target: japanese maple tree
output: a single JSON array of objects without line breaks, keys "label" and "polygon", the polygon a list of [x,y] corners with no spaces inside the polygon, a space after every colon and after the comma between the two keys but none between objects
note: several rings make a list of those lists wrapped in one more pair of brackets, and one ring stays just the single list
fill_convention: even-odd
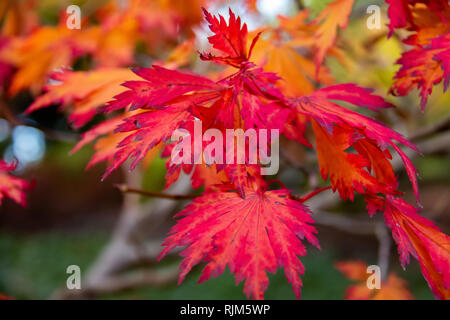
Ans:
[{"label": "japanese maple tree", "polygon": [[[313,20],[305,9],[292,18],[280,18],[280,25],[249,32],[245,23],[230,8],[228,20],[203,8],[204,18],[212,34],[208,38],[210,50],[198,54],[202,62],[222,67],[218,73],[200,74],[180,68],[186,65],[186,56],[194,50],[193,41],[188,41],[177,47],[169,58],[148,68],[122,68],[132,60],[129,48],[132,44],[126,33],[121,35],[126,46],[118,59],[107,60],[111,47],[89,42],[102,37],[103,29],[92,28],[89,41],[80,33],[72,40],[59,28],[38,32],[63,33],[53,45],[56,50],[71,52],[63,57],[70,62],[79,54],[92,52],[96,67],[89,71],[63,70],[50,75],[56,82],[44,86],[45,92],[28,108],[27,113],[58,103],[70,112],[69,121],[79,129],[99,113],[107,119],[84,132],[74,151],[97,139],[90,166],[103,161],[109,163],[102,180],[130,159],[130,170],[159,152],[166,158],[166,188],[176,182],[183,173],[189,174],[193,189],[200,189],[201,193],[176,215],[177,221],[164,241],[159,260],[178,247],[182,247],[179,283],[199,264],[203,265],[199,283],[218,276],[228,268],[238,283],[244,281],[244,293],[248,298],[262,299],[269,284],[268,274],[282,269],[297,298],[301,296],[302,276],[306,270],[299,257],[307,255],[306,242],[321,250],[313,213],[308,207],[308,201],[321,192],[336,192],[343,201],[353,201],[357,195],[365,199],[368,216],[383,215],[385,224],[392,232],[403,268],[409,263],[411,255],[418,260],[423,275],[436,298],[450,300],[450,238],[429,220],[419,214],[421,208],[416,170],[406,151],[421,152],[416,146],[399,133],[368,115],[396,107],[369,88],[353,83],[336,83],[324,62],[328,55],[343,59],[342,44],[337,41],[339,30],[347,27],[354,0],[334,0]],[[194,137],[197,124],[201,123],[202,135],[210,129],[218,130],[225,136],[228,129],[278,130],[281,137],[315,152],[321,177],[329,184],[302,197],[296,196],[279,180],[273,180],[260,173],[266,164],[260,155],[255,156],[258,162],[250,164],[247,157],[243,163],[205,165],[194,160],[205,156],[204,152],[193,153],[191,164],[178,164],[170,157],[175,144],[170,138],[176,130],[183,130]],[[412,32],[404,42],[412,47],[397,61],[400,65],[390,92],[396,95],[407,95],[414,87],[419,89],[423,109],[434,86],[443,81],[446,91],[450,78],[450,6],[447,1],[387,1],[389,5],[390,35],[402,28]],[[404,282],[392,273],[385,282],[385,289],[372,293],[360,283],[347,290],[348,298],[359,299],[412,298]],[[18,70],[9,89],[10,95],[33,83],[40,88],[50,66],[41,66],[32,79],[25,77],[30,59],[15,61],[11,50],[4,60],[15,64]],[[25,203],[22,190],[29,188],[29,184],[8,174],[14,167],[0,163],[0,202],[4,195],[21,204]],[[401,159],[412,186],[415,204],[404,201],[392,163],[395,153]],[[364,263],[338,263],[338,269],[354,280],[361,282]],[[130,32],[135,40],[145,37],[146,24],[141,20],[139,6],[126,12],[123,19],[134,19],[143,25]],[[38,33],[19,43],[5,43],[18,52],[29,46],[41,51],[46,48],[31,46]],[[121,19],[105,19],[105,25],[126,23]],[[163,29],[168,37],[175,37],[169,22]],[[296,51],[299,46],[308,54],[306,59]],[[48,52],[49,62],[55,53]]]},{"label": "japanese maple tree", "polygon": [[[200,59],[230,66],[236,70],[223,79],[215,80],[199,75],[155,66],[134,71],[142,80],[125,82],[124,86],[129,89],[118,95],[101,110],[106,113],[123,109],[140,112],[123,118],[113,131],[125,134],[112,157],[106,176],[131,156],[131,170],[143,159],[147,152],[161,143],[167,142],[173,131],[180,128],[189,128],[191,122],[202,121],[204,130],[211,128],[227,129],[276,128],[289,139],[294,139],[316,150],[322,177],[330,180],[332,189],[338,191],[343,200],[352,199],[357,192],[366,198],[369,215],[381,210],[398,244],[402,264],[406,264],[410,253],[419,260],[423,273],[435,295],[440,298],[448,298],[449,238],[443,234],[429,221],[419,216],[416,209],[399,198],[398,182],[392,169],[390,147],[400,154],[408,173],[419,204],[419,195],[415,168],[396,142],[417,151],[416,147],[396,132],[376,121],[341,106],[337,100],[375,111],[394,107],[368,89],[352,84],[342,84],[326,87],[303,96],[288,96],[276,87],[281,79],[276,74],[267,72],[251,61],[252,51],[261,33],[248,40],[247,26],[230,11],[228,24],[222,16],[215,17],[204,9],[206,19],[213,34],[208,39],[215,53],[200,53]],[[298,299],[304,267],[297,257],[307,254],[301,240],[306,240],[318,247],[312,214],[302,200],[295,197],[286,189],[269,190],[268,184],[254,167],[245,165],[203,168],[215,176],[221,169],[226,173],[209,188],[176,216],[180,218],[171,231],[159,258],[178,246],[186,247],[181,254],[184,258],[180,268],[180,283],[192,267],[203,261],[207,262],[199,281],[204,281],[223,272],[227,266],[235,276],[237,282],[245,280],[244,291],[247,297],[262,298],[268,284],[267,272],[275,272],[278,267],[282,268]],[[314,147],[304,136],[304,127],[310,122],[315,136]],[[328,22],[320,28],[335,29],[341,22]],[[325,48],[331,46],[332,40],[319,38],[319,44]],[[351,1],[336,1],[330,6],[351,6]],[[317,52],[317,68],[323,59],[324,48]],[[193,185],[198,186],[206,181],[194,181],[203,178],[192,174]],[[298,130],[290,132],[287,124],[294,125]],[[184,170],[198,170],[195,164]],[[325,14],[322,19],[336,19]],[[175,171],[169,165],[169,174]],[[299,126],[299,118],[304,119]]]}]

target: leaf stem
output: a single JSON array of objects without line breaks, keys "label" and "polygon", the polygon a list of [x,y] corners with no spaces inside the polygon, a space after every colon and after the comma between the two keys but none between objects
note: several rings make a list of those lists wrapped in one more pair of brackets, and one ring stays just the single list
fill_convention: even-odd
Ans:
[{"label": "leaf stem", "polygon": [[287,188],[284,183],[279,180],[275,179],[268,181],[268,183],[269,185],[273,183],[275,183],[279,184],[282,188],[287,189]]},{"label": "leaf stem", "polygon": [[327,186],[327,187],[320,188],[311,192],[311,193],[304,195],[306,196],[301,197],[293,195],[291,195],[291,198],[295,200],[297,200],[301,202],[305,202],[318,194],[329,189],[331,189],[331,186]]}]

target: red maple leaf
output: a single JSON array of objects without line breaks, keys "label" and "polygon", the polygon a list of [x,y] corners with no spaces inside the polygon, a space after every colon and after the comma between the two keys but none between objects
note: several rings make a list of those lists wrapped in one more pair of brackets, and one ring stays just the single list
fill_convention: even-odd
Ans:
[{"label": "red maple leaf", "polygon": [[[395,193],[396,186],[393,181],[394,177],[390,178],[387,188],[369,176],[362,167],[375,168],[382,163],[391,172],[391,165],[387,162],[391,157],[387,149],[390,145],[400,156],[405,164],[417,201],[419,201],[419,196],[417,180],[417,172],[410,160],[405,154],[393,141],[396,141],[418,152],[417,147],[393,130],[388,128],[379,122],[358,113],[345,108],[331,101],[337,99],[355,104],[370,109],[375,110],[392,106],[384,101],[378,96],[372,94],[369,90],[351,85],[339,85],[318,90],[312,94],[291,101],[298,112],[313,119],[316,125],[313,126],[316,137],[316,144],[322,175],[325,179],[330,174],[333,188],[338,190],[344,199],[353,199],[353,189],[360,193],[370,192]],[[346,153],[343,151],[356,144],[359,155]],[[363,138],[367,139],[366,148],[370,148],[371,152],[364,151],[361,140]],[[379,169],[375,174],[381,175]],[[334,157],[338,158],[341,162],[337,162]]]},{"label": "red maple leaf", "polygon": [[[123,84],[128,90],[119,94],[102,109],[105,113],[125,108],[129,110],[143,110],[138,114],[125,118],[115,131],[129,134],[117,145],[117,150],[107,171],[105,177],[131,156],[133,160],[131,166],[132,170],[149,150],[159,143],[167,140],[176,129],[183,127],[195,117],[202,121],[204,131],[211,127],[223,130],[230,128],[276,128],[282,130],[285,122],[291,111],[289,106],[284,103],[284,97],[274,84],[280,79],[274,74],[266,72],[248,61],[251,51],[247,54],[245,45],[247,33],[245,25],[241,28],[240,19],[231,14],[228,26],[223,18],[214,18],[205,10],[205,15],[215,36],[209,38],[214,48],[227,54],[226,58],[209,55],[207,59],[227,63],[240,68],[237,72],[225,78],[215,82],[200,75],[172,70],[157,66],[133,70],[143,81],[128,81]],[[179,172],[171,168],[170,175],[172,183]],[[241,178],[233,181],[243,181]],[[258,40],[256,36],[253,43]]]},{"label": "red maple leaf", "polygon": [[395,28],[404,28],[413,33],[407,38],[402,41],[413,48],[403,53],[401,58],[396,62],[402,66],[394,78],[394,83],[390,91],[394,95],[404,96],[412,90],[416,88],[420,90],[421,102],[421,108],[423,112],[434,86],[444,81],[444,93],[448,88],[450,77],[450,52],[449,48],[450,40],[450,4],[445,0],[438,0],[434,1],[424,0],[386,0],[390,5],[388,13],[390,18],[390,36]]},{"label": "red maple leaf", "polygon": [[0,292],[0,300],[14,300],[14,298],[8,296]]},{"label": "red maple leaf", "polygon": [[[330,177],[333,190],[337,190],[343,199],[353,199],[355,191],[365,196],[371,216],[377,210],[384,210],[387,223],[393,228],[392,217],[403,217],[398,200],[390,200],[401,193],[391,163],[392,158],[389,148],[394,149],[402,158],[413,186],[415,197],[419,200],[416,170],[409,159],[396,143],[418,151],[415,146],[398,133],[379,122],[337,104],[337,100],[375,111],[394,106],[369,90],[352,84],[341,84],[321,89],[301,97],[285,97],[278,86],[280,78],[249,61],[253,46],[258,39],[257,35],[247,51],[247,28],[231,11],[228,25],[223,17],[215,18],[205,10],[205,16],[214,34],[208,39],[218,54],[201,54],[201,59],[234,66],[233,73],[217,81],[198,75],[157,66],[133,70],[142,80],[124,82],[125,90],[103,108],[104,113],[124,109],[127,113],[94,128],[84,136],[78,147],[115,128],[107,147],[92,160],[108,159],[112,162],[105,176],[131,157],[131,170],[156,146],[165,145],[163,156],[168,156],[174,148],[167,141],[176,129],[185,129],[192,137],[195,124],[202,123],[202,134],[212,127],[223,133],[228,129],[277,129],[286,136],[316,150],[323,179]],[[317,246],[309,210],[299,200],[291,197],[288,190],[267,191],[267,184],[259,172],[260,164],[239,163],[206,165],[202,164],[175,164],[170,157],[167,161],[167,186],[177,180],[181,172],[191,173],[193,188],[205,185],[205,193],[179,214],[180,219],[166,240],[160,258],[177,246],[187,247],[182,253],[184,259],[181,265],[180,283],[192,267],[203,261],[208,262],[199,281],[204,281],[223,272],[227,265],[239,282],[245,279],[244,292],[254,298],[262,298],[268,283],[267,272],[274,272],[278,267],[282,267],[298,298],[300,294],[300,275],[305,271],[297,256],[307,254],[300,239],[305,239]],[[436,246],[425,239],[434,238],[445,244],[446,238],[429,236],[428,223],[414,217],[398,230],[394,229],[394,237],[403,236],[400,247],[415,255],[423,265],[424,275],[437,293],[446,282],[445,263],[439,256],[419,248],[425,242],[429,251],[440,252],[441,245]],[[337,26],[344,26],[345,19],[329,12],[331,21],[326,23],[334,32],[331,38],[324,39],[321,49],[326,51],[333,42]],[[445,69],[448,53],[445,49],[447,39],[429,43],[437,48],[436,57]],[[314,147],[304,136],[310,121],[315,137]],[[334,2],[350,10],[353,0],[339,0]],[[204,156],[193,149],[195,156]],[[420,225],[410,222],[420,220]],[[413,244],[416,251],[409,250]]]},{"label": "red maple leaf", "polygon": [[400,260],[403,267],[409,263],[409,257],[411,253],[420,263],[421,270],[433,293],[437,298],[450,300],[450,237],[441,232],[432,222],[418,215],[415,208],[407,203],[403,199],[387,196],[384,205],[384,214],[387,224],[392,230],[393,237],[397,243],[400,256]]},{"label": "red maple leaf", "polygon": [[390,91],[395,95],[403,96],[407,94],[416,87],[420,90],[421,102],[421,109],[424,110],[427,103],[428,99],[432,92],[434,86],[440,83],[444,80],[444,93],[448,88],[450,77],[450,49],[448,49],[450,44],[450,32],[437,38],[431,39],[431,44],[426,47],[419,47],[403,53],[401,58],[396,62],[402,66],[394,78],[395,82]]},{"label": "red maple leaf", "polygon": [[388,15],[390,19],[389,30],[390,28],[389,36],[391,36],[395,28],[405,28],[412,29],[417,27],[414,21],[413,16],[413,7],[417,4],[425,5],[428,10],[432,11],[442,17],[443,17],[442,12],[448,8],[448,0],[385,0],[389,4]]},{"label": "red maple leaf", "polygon": [[304,268],[297,257],[306,255],[306,249],[300,240],[306,238],[309,242],[319,248],[318,241],[314,236],[316,229],[310,225],[313,221],[307,208],[299,202],[289,198],[289,190],[261,191],[248,188],[244,200],[237,192],[221,192],[207,193],[196,199],[176,216],[182,217],[172,229],[171,234],[163,243],[165,247],[160,254],[159,259],[178,246],[188,246],[181,253],[184,259],[180,267],[179,283],[183,281],[188,272],[196,265],[202,261],[208,262],[201,275],[199,283],[222,274],[227,266],[235,275],[237,284],[245,279],[244,293],[256,299],[262,299],[269,282],[266,271],[274,273],[278,267],[284,268],[285,274],[292,286],[297,298],[300,298],[300,288],[302,284],[300,277],[304,272]]},{"label": "red maple leaf", "polygon": [[228,25],[223,17],[219,14],[219,18],[212,16],[207,10],[203,8],[205,18],[209,24],[209,28],[215,34],[208,38],[214,49],[220,51],[225,55],[221,56],[215,56],[210,53],[206,54],[201,54],[200,57],[203,60],[211,60],[228,64],[240,68],[241,64],[248,61],[253,47],[259,37],[260,33],[254,38],[247,55],[247,36],[248,32],[246,23],[241,26],[240,16],[236,18],[233,12],[229,8],[229,20]]},{"label": "red maple leaf", "polygon": [[135,70],[136,74],[142,77],[146,81],[134,81],[124,82],[124,86],[130,89],[118,95],[102,109],[106,112],[110,112],[124,108],[128,108],[131,110],[142,109],[143,112],[127,117],[123,121],[114,131],[129,133],[118,145],[113,160],[104,177],[108,175],[131,156],[134,160],[131,166],[131,170],[143,159],[148,151],[161,142],[165,142],[172,134],[176,130],[185,122],[193,119],[191,112],[192,107],[205,101],[210,101],[220,98],[220,94],[223,87],[213,81],[201,76],[184,73],[157,66],[152,68]]},{"label": "red maple leaf", "polygon": [[114,100],[106,105],[103,109],[104,112],[109,112],[121,109],[131,105],[131,110],[135,110],[140,108],[149,109],[161,109],[168,105],[174,100],[178,98],[180,103],[192,101],[184,94],[195,91],[207,91],[220,90],[221,86],[209,79],[200,75],[185,73],[178,71],[165,68],[154,64],[152,68],[139,68],[132,70],[144,80],[142,81],[128,81],[123,84],[126,88],[132,89],[116,95]]},{"label": "red maple leaf", "polygon": [[3,198],[7,197],[11,199],[17,203],[25,207],[27,206],[26,195],[24,191],[29,190],[33,187],[33,183],[30,183],[22,179],[13,176],[8,173],[16,168],[17,164],[16,162],[9,164],[4,161],[0,161],[0,205],[2,202]]},{"label": "red maple leaf", "polygon": [[409,0],[385,0],[389,4],[388,15],[390,19],[389,29],[390,27],[389,37],[391,36],[395,28],[401,28],[407,26],[408,22],[412,20],[412,15],[409,6]]},{"label": "red maple leaf", "polygon": [[117,150],[116,148],[118,143],[125,137],[125,133],[112,133],[118,125],[120,125],[125,116],[121,115],[104,121],[83,133],[80,140],[71,151],[72,154],[76,152],[84,146],[88,144],[102,136],[109,134],[108,136],[100,138],[95,145],[96,153],[92,157],[87,166],[89,168],[98,163],[103,161],[107,161],[113,158]]}]

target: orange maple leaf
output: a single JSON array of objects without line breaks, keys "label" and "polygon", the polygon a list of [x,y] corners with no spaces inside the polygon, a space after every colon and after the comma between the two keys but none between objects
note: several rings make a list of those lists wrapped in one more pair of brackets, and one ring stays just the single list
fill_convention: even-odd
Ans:
[{"label": "orange maple leaf", "polygon": [[335,0],[327,5],[327,6],[319,15],[314,22],[320,25],[315,34],[316,43],[315,45],[317,50],[315,59],[317,71],[320,67],[328,51],[333,45],[336,39],[337,32],[338,28],[346,28],[352,8],[354,0]]},{"label": "orange maple leaf", "polygon": [[48,106],[59,103],[62,108],[70,108],[70,112],[69,121],[73,122],[75,127],[80,127],[90,120],[97,113],[97,109],[109,101],[116,95],[126,90],[121,84],[128,80],[139,80],[140,78],[129,69],[121,68],[102,68],[91,71],[66,71],[54,73],[51,77],[56,83],[49,85],[45,87],[46,93],[38,97],[26,111],[27,114]]},{"label": "orange maple leaf", "polygon": [[367,263],[357,260],[356,261],[336,262],[336,268],[344,274],[348,278],[359,283],[350,286],[346,291],[345,295],[345,299],[350,300],[412,300],[413,297],[408,288],[406,281],[400,278],[394,273],[390,273],[386,280],[381,283],[380,289],[370,289],[366,283],[370,274],[367,273]]}]

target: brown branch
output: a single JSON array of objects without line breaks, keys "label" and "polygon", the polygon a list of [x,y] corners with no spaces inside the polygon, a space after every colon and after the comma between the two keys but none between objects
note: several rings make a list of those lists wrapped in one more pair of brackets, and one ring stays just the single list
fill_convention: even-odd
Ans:
[{"label": "brown branch", "polygon": [[[151,231],[157,229],[166,216],[176,209],[180,203],[169,199],[158,199],[144,203],[139,200],[139,196],[128,192],[124,197],[122,212],[109,243],[103,249],[84,277],[82,288],[92,295],[104,293],[112,293],[118,290],[144,285],[149,286],[163,284],[165,280],[173,277],[165,277],[163,270],[145,270],[145,276],[137,274],[130,275],[131,270],[144,266],[152,267],[161,248],[161,240],[151,236]],[[183,193],[190,190],[190,180],[188,176],[182,176],[171,188],[172,193]],[[142,174],[137,169],[131,172],[124,168],[126,183],[132,186],[140,186]],[[67,296],[67,290],[61,289],[52,295],[52,299],[65,299],[88,298],[84,296],[73,294]],[[116,281],[118,284],[111,283]]]},{"label": "brown branch", "polygon": [[368,235],[372,235],[375,233],[375,229],[373,221],[369,221],[360,219],[360,220],[324,211],[314,211],[313,217],[315,221],[319,224],[326,226],[332,227],[339,230],[354,234]]},{"label": "brown branch", "polygon": [[383,282],[386,281],[389,272],[389,265],[391,245],[391,238],[389,233],[384,222],[380,220],[376,222],[375,227],[375,233],[377,237],[379,243],[378,254],[378,265],[381,270],[381,277]]},{"label": "brown branch", "polygon": [[295,169],[298,170],[304,175],[310,189],[316,189],[318,186],[319,182],[317,178],[317,171],[312,166],[308,166],[303,163],[300,163],[291,157],[288,152],[287,152],[283,149],[281,149],[281,156],[285,163]]},{"label": "brown branch", "polygon": [[166,194],[158,192],[155,192],[147,190],[143,190],[135,188],[131,188],[126,185],[122,184],[116,184],[115,187],[117,187],[121,192],[128,193],[134,193],[139,194],[145,196],[151,197],[168,199],[177,200],[182,200],[193,199],[197,197],[198,197],[198,195],[192,194],[184,194],[186,195],[178,194]]},{"label": "brown branch", "polygon": [[178,267],[170,267],[164,270],[156,271],[147,270],[131,272],[127,274],[117,276],[113,276],[103,279],[103,281],[94,285],[82,285],[81,290],[70,290],[64,289],[56,294],[53,298],[58,299],[84,299],[88,298],[92,299],[107,294],[114,294],[138,288],[146,287],[163,286],[175,282],[178,276]]},{"label": "brown branch", "polygon": [[414,134],[410,135],[408,139],[411,141],[417,141],[427,137],[433,134],[441,132],[446,130],[450,130],[450,116],[448,116],[448,117],[438,122],[437,122],[415,132]]}]

